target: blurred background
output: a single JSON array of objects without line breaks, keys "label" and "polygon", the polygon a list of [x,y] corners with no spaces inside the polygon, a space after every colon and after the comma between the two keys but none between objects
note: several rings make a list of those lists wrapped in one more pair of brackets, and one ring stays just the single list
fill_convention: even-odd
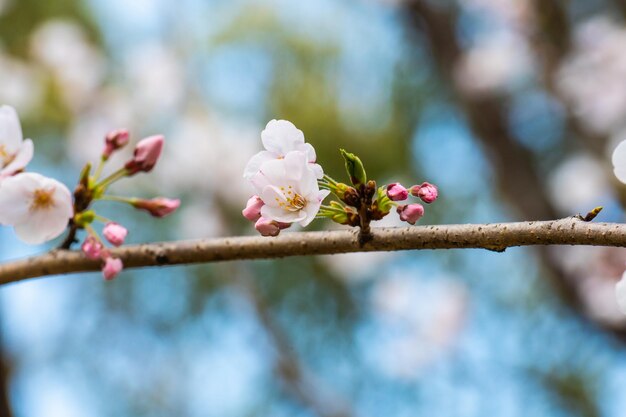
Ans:
[{"label": "blurred background", "polygon": [[[359,155],[379,185],[397,180],[407,185],[429,181],[438,184],[441,198],[428,208],[422,224],[553,219],[604,206],[599,221],[623,221],[626,188],[615,181],[609,159],[613,148],[626,136],[626,0],[324,0],[304,2],[285,0],[0,0],[0,103],[17,107],[26,137],[34,139],[36,154],[28,169],[63,180],[71,189],[84,162],[98,158],[106,132],[119,127],[129,127],[134,139],[159,132],[167,136],[166,152],[154,172],[115,184],[112,190],[121,195],[180,197],[184,202],[177,214],[160,221],[116,203],[99,203],[98,210],[130,228],[129,243],[256,233],[239,213],[252,191],[241,177],[246,160],[260,149],[260,132],[270,118],[293,120],[318,151],[318,160],[332,177],[343,177],[339,145]],[[626,254],[622,249],[577,247],[513,248],[502,254],[469,250],[341,255],[126,271],[111,283],[96,273],[38,279],[0,288],[1,333],[0,416],[183,416],[302,417],[457,416],[624,416],[626,408],[626,320],[615,305],[613,289],[624,269]],[[6,261],[47,250],[22,244],[8,227],[0,229],[0,258]],[[378,225],[399,225],[392,214]],[[318,220],[312,228],[337,227]],[[109,164],[115,168],[129,153]]]}]

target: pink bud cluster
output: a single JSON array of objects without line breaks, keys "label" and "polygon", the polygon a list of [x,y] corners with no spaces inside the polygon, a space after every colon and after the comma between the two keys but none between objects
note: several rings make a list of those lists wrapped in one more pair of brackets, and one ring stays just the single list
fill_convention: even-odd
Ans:
[{"label": "pink bud cluster", "polygon": [[[140,172],[149,172],[153,169],[161,155],[164,143],[164,137],[160,135],[153,136],[140,140],[135,147],[132,157],[126,162],[122,168],[102,180],[98,181],[102,166],[114,152],[118,151],[129,143],[129,132],[125,129],[119,129],[106,134],[104,148],[101,155],[101,162],[93,178],[87,169],[87,178],[81,179],[81,185],[77,190],[78,195],[77,200],[102,198],[108,186],[113,182],[125,177],[132,176]],[[123,263],[121,259],[113,257],[91,225],[92,221],[103,219],[85,208],[80,216],[75,216],[74,222],[79,226],[88,230],[88,234],[80,248],[89,259],[100,259],[102,263],[102,272],[105,279],[110,280],[116,277],[123,269]],[[146,211],[155,217],[163,217],[172,213],[180,206],[180,200],[161,197],[150,199],[115,197],[108,197],[113,200],[128,203],[137,209]],[[102,232],[102,237],[112,245],[118,247],[123,244],[128,234],[128,230],[118,223],[106,220]]]},{"label": "pink bud cluster", "polygon": [[[437,187],[432,184],[425,182],[419,185],[414,185],[407,189],[398,182],[387,185],[386,196],[392,201],[404,201],[408,199],[409,195],[420,198],[423,202],[429,204],[433,202],[437,199],[438,195]],[[396,210],[401,220],[413,225],[424,215],[424,207],[418,203],[411,203],[413,204],[398,205]]]},{"label": "pink bud cluster", "polygon": [[[103,263],[102,269],[103,275],[106,280],[111,280],[119,274],[123,268],[123,264],[121,259],[113,257],[103,244],[95,233],[89,234],[82,244],[81,249],[89,259],[101,259]],[[123,244],[128,232],[126,228],[115,222],[110,222],[105,225],[102,233],[106,239],[115,246],[119,246]]]}]

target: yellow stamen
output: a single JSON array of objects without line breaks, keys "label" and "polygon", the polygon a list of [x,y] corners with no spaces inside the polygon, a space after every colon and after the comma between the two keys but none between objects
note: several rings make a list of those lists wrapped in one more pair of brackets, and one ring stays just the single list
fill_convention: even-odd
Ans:
[{"label": "yellow stamen", "polygon": [[53,187],[49,189],[36,189],[33,194],[33,200],[30,207],[30,211],[42,210],[46,210],[54,207],[55,203],[53,196],[55,189]]},{"label": "yellow stamen", "polygon": [[14,160],[16,155],[11,154],[7,152],[5,145],[0,145],[0,160],[2,164],[2,167],[6,167],[8,165]]}]

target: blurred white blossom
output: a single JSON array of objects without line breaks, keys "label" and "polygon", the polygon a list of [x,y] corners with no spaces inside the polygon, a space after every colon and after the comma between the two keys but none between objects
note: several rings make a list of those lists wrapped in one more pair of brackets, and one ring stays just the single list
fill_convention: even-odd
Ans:
[{"label": "blurred white blossom", "polygon": [[423,369],[439,357],[449,348],[458,336],[466,316],[468,298],[467,289],[454,279],[441,277],[435,280],[424,280],[412,274],[406,268],[401,272],[397,272],[376,282],[371,294],[374,329],[366,349],[374,362],[379,366],[381,372],[393,377],[410,380],[418,376]]},{"label": "blurred white blossom", "polygon": [[558,74],[558,87],[562,92],[572,103],[576,112],[583,122],[596,131],[604,133],[614,132],[626,125],[626,56],[625,52],[626,38],[626,28],[604,16],[598,16],[591,19],[577,28],[573,52],[564,63]]},{"label": "blurred white blossom", "polygon": [[185,73],[180,64],[180,59],[173,50],[157,42],[149,44],[141,44],[128,52],[125,62],[125,71],[129,78],[129,86],[133,92],[131,99],[135,108],[140,115],[144,117],[173,110],[181,102],[185,89]]},{"label": "blurred white blossom", "polygon": [[548,179],[549,194],[555,205],[563,214],[570,215],[580,212],[585,213],[597,205],[606,196],[611,193],[611,185],[605,173],[605,168],[604,164],[588,154],[577,154],[567,159],[555,168]]},{"label": "blurred white blossom", "polygon": [[577,246],[558,246],[550,248],[554,260],[560,264],[582,300],[584,308],[591,317],[600,322],[612,325],[623,325],[626,321],[624,315],[618,308],[615,291],[617,281],[622,277],[626,256],[622,248]]},{"label": "blurred white blossom", "polygon": [[43,90],[41,73],[33,66],[27,63],[11,57],[5,54],[0,51],[0,82],[0,103],[9,103],[20,111],[21,114],[27,114],[33,112],[42,99],[42,94]]},{"label": "blurred white blossom", "polygon": [[475,93],[488,92],[494,90],[501,90],[509,88],[514,83],[528,76],[532,70],[532,60],[529,48],[524,38],[515,32],[505,31],[500,31],[478,41],[478,43],[467,50],[455,72],[456,80],[464,90]]},{"label": "blurred white blossom", "polygon": [[180,117],[179,121],[168,135],[167,151],[160,162],[160,169],[156,172],[158,184],[167,193],[180,192],[206,193],[215,192],[221,199],[235,207],[241,206],[253,193],[252,187],[241,179],[241,173],[251,155],[258,150],[259,129],[244,123],[234,124],[209,116],[204,110],[194,110],[189,111]]},{"label": "blurred white blossom", "polygon": [[31,43],[31,51],[36,60],[52,73],[55,80],[59,85],[59,90],[69,109],[76,112],[92,100],[92,95],[103,81],[105,69],[105,62],[100,51],[91,44],[83,30],[78,24],[67,20],[49,20],[44,23],[32,34]]}]

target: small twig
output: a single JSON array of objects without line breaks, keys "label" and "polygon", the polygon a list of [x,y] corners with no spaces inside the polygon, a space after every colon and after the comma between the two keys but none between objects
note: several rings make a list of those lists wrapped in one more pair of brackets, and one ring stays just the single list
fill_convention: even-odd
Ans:
[{"label": "small twig", "polygon": [[77,243],[78,239],[76,237],[76,233],[77,235],[78,228],[74,223],[71,219],[68,232],[65,239],[63,241],[58,247],[58,249],[70,249],[72,244]]},{"label": "small twig", "polygon": [[[481,248],[496,251],[503,251],[509,247],[533,245],[582,245],[626,247],[626,224],[584,222],[575,216],[553,221],[534,221],[513,223],[417,226],[402,228],[375,228],[371,229],[372,239],[361,246],[357,232],[352,230],[317,232],[304,232],[284,233],[275,238],[251,237],[234,237],[133,245],[110,249],[112,256],[121,258],[126,268],[211,262],[233,260],[277,258],[295,256],[377,251],[391,251],[423,249]],[[0,265],[0,284],[8,283],[41,276],[100,270],[102,263],[98,260],[90,260],[80,251],[54,250],[48,253],[25,259],[13,261]]]}]

